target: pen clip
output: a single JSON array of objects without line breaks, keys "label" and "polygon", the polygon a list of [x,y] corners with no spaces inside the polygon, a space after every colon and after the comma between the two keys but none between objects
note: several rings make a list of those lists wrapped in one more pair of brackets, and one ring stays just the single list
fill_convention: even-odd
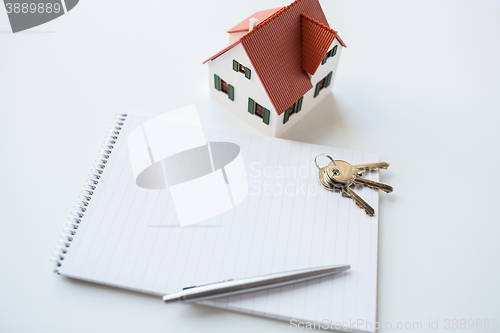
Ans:
[{"label": "pen clip", "polygon": [[227,280],[219,281],[205,284],[192,286],[188,287],[184,287],[183,290],[191,289],[192,288],[200,287],[210,285],[217,284],[225,282],[233,281],[233,279],[229,279]]}]

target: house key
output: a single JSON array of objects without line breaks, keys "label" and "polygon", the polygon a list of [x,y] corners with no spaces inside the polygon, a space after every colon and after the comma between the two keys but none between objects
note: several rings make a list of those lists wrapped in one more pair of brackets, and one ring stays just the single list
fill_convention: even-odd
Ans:
[{"label": "house key", "polygon": [[[371,188],[377,190],[381,190],[387,193],[393,192],[392,186],[382,183],[361,177],[357,172],[357,165],[352,165],[347,162],[341,160],[337,160],[336,163],[339,167],[341,171],[341,175],[336,177],[334,172],[337,168],[333,162],[329,164],[326,168],[325,173],[325,177],[327,181],[336,182],[341,182],[345,184],[349,183],[349,187],[351,184],[356,185],[363,185]],[[374,166],[380,163],[373,163],[374,167],[371,169],[366,170],[376,170]],[[387,165],[388,167],[388,163],[384,162]],[[362,165],[366,166],[367,164]]]},{"label": "house key", "polygon": [[[375,212],[373,208],[356,193],[352,190],[351,185],[363,185],[375,189],[379,189],[389,193],[393,191],[393,188],[389,185],[374,181],[361,177],[361,174],[365,171],[370,170],[387,169],[389,164],[385,162],[370,163],[368,164],[352,165],[342,160],[335,160],[327,155],[322,154],[315,157],[315,163],[319,170],[318,177],[321,184],[327,189],[331,191],[337,191],[341,192],[343,196],[349,197],[354,200],[357,205],[363,209],[368,215],[373,216]],[[321,168],[317,163],[316,160],[318,156],[325,156],[330,159],[331,162],[326,166]]]}]

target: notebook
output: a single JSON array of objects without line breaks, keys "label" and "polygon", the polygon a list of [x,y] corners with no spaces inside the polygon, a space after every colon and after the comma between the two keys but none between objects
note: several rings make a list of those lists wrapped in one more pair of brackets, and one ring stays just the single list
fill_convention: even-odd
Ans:
[{"label": "notebook", "polygon": [[[374,332],[376,319],[378,216],[369,217],[350,199],[324,189],[319,183],[314,158],[321,153],[356,164],[379,161],[376,155],[325,146],[201,127],[194,105],[153,118],[130,114],[116,116],[81,195],[58,247],[55,271],[64,276],[161,296],[180,291],[183,287],[325,265],[350,264],[352,269],[340,274],[297,284],[203,302],[207,305],[289,321],[289,325],[320,325],[324,328]],[[368,188],[355,189],[378,212],[378,192]],[[378,172],[367,172],[365,177],[378,181]]]}]

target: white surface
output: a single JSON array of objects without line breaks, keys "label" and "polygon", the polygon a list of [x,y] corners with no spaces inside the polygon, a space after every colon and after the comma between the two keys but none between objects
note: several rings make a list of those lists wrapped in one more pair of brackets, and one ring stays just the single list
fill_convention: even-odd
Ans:
[{"label": "white surface", "polygon": [[[208,98],[206,70],[200,63],[228,42],[224,31],[255,11],[288,4],[282,1],[221,1],[142,2],[85,0],[61,18],[24,33],[11,35],[6,13],[0,9],[0,63],[0,169],[3,179],[0,201],[0,262],[0,295],[0,331],[11,332],[178,332],[290,332],[289,324],[200,306],[162,305],[156,297],[65,279],[52,273],[48,259],[59,232],[91,167],[91,163],[114,112],[141,111],[152,116],[194,102],[205,109],[201,120],[209,125],[249,132],[254,130]],[[500,9],[491,1],[322,1],[328,20],[346,42],[334,87],[334,92],[309,119],[286,134],[286,138],[376,153],[392,164],[388,171],[381,173],[382,180],[394,186],[395,192],[389,195],[381,194],[380,221],[378,320],[385,323],[438,321],[443,331],[445,319],[500,319],[500,264],[500,228],[498,206],[500,183],[493,170],[499,165],[500,81]]]}]

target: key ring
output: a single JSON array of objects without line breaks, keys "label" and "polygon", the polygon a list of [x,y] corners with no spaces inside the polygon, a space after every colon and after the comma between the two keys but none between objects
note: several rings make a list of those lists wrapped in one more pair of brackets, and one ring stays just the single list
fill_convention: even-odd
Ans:
[{"label": "key ring", "polygon": [[337,167],[335,160],[330,156],[326,154],[320,154],[315,157],[314,162],[318,169],[319,170],[321,171],[322,168],[317,164],[317,157],[322,156],[324,156],[331,160],[331,162],[334,164],[333,175],[331,176],[340,175],[340,171]]}]

